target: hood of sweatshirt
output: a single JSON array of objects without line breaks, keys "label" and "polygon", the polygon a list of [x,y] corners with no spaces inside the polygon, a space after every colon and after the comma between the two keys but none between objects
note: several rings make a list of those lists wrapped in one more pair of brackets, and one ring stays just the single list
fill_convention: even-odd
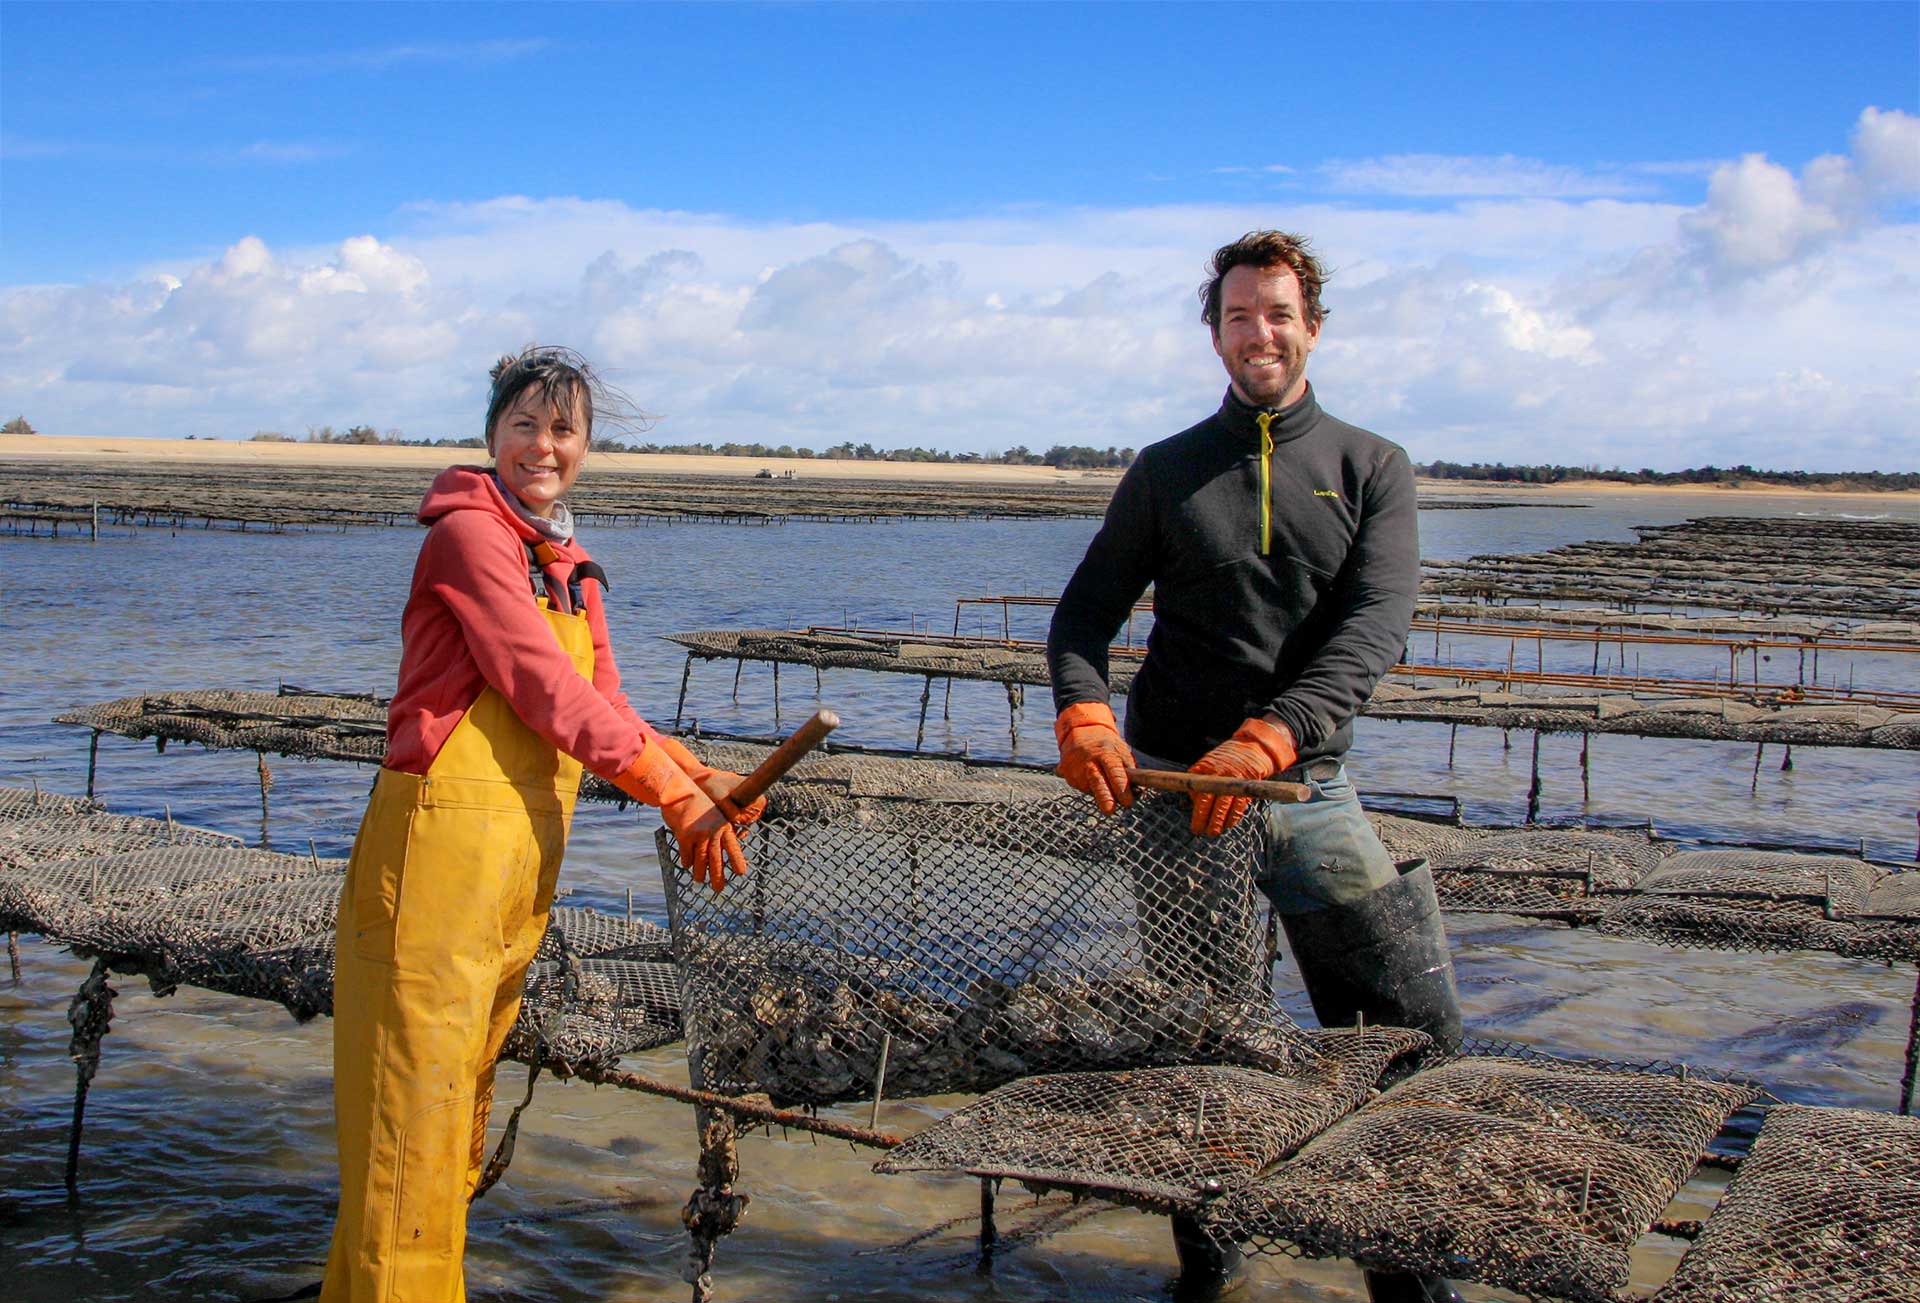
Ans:
[{"label": "hood of sweatshirt", "polygon": [[479,510],[488,512],[507,522],[519,537],[531,544],[539,544],[544,537],[511,508],[493,474],[486,467],[466,466],[451,466],[438,474],[424,497],[417,514],[420,523],[427,525],[457,510]]}]

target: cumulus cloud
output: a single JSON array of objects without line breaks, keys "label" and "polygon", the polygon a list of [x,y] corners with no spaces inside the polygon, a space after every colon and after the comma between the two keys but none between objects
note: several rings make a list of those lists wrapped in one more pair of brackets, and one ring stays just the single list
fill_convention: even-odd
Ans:
[{"label": "cumulus cloud", "polygon": [[1787,266],[1839,237],[1850,235],[1873,221],[1881,207],[1920,193],[1920,120],[1903,112],[1867,108],[1857,122],[1852,138],[1853,156],[1823,155],[1811,161],[1799,176],[1759,154],[1750,154],[1713,170],[1705,208],[1684,220],[1685,233],[1718,273],[1737,275]]},{"label": "cumulus cloud", "polygon": [[1198,319],[1194,291],[1211,248],[1242,230],[1275,225],[1312,232],[1332,267],[1329,322],[1311,372],[1328,408],[1403,442],[1417,459],[1912,468],[1920,436],[1920,228],[1905,205],[1920,187],[1915,118],[1868,109],[1847,148],[1794,171],[1758,155],[1718,163],[1697,206],[1620,194],[1541,193],[1571,183],[1521,167],[1541,184],[1504,198],[1481,192],[1423,208],[1341,202],[1018,211],[929,221],[769,223],[587,199],[504,196],[473,204],[418,204],[391,229],[314,248],[274,248],[242,236],[217,257],[169,264],[124,285],[18,286],[0,292],[0,405],[53,432],[245,435],[254,429],[365,422],[427,436],[470,434],[483,406],[485,367],[503,350],[537,340],[579,346],[661,421],[652,436],[666,442],[751,440],[823,447],[847,440],[979,450],[1064,443],[1139,447],[1189,424],[1216,403],[1224,382]]}]

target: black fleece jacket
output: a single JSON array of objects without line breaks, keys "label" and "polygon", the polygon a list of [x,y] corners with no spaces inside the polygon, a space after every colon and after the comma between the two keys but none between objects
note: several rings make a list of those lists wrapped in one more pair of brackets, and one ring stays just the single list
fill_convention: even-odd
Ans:
[{"label": "black fleece jacket", "polygon": [[[1310,388],[1299,402],[1269,415],[1272,451],[1263,458],[1258,415],[1229,389],[1220,411],[1187,430],[1147,448],[1125,474],[1089,550],[1065,589],[1051,625],[1048,650],[1056,707],[1108,699],[1108,647],[1133,605],[1151,583],[1155,621],[1126,712],[1129,742],[1166,760],[1188,765],[1232,734],[1245,718],[1271,710],[1294,734],[1302,761],[1341,755],[1351,743],[1351,721],[1404,649],[1419,579],[1415,486],[1408,458],[1398,445],[1324,414]],[[1264,553],[1261,496],[1263,459],[1271,507]]]}]

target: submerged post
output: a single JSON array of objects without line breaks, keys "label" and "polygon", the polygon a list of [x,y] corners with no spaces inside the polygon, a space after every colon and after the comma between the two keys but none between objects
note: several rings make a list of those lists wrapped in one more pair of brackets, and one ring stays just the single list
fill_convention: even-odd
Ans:
[{"label": "submerged post", "polygon": [[689,652],[686,659],[677,704],[674,726],[677,730],[680,726],[689,684],[692,664],[694,659],[693,654]]},{"label": "submerged post", "polygon": [[930,703],[932,676],[928,675],[925,679],[920,700],[920,706],[914,749],[917,753],[923,746],[925,729]]},{"label": "submerged post", "polygon": [[76,1067],[77,1081],[70,1131],[65,1180],[70,1199],[77,1196],[77,1169],[83,1129],[84,1111],[90,1083],[98,1068],[101,1040],[109,1029],[115,989],[108,984],[108,968],[105,959],[98,959],[71,1002],[67,1016],[74,1030],[69,1047],[69,1055]]},{"label": "submerged post", "polygon": [[681,1221],[692,1239],[683,1277],[693,1288],[692,1303],[711,1303],[713,1284],[711,1272],[718,1241],[737,1227],[750,1198],[732,1191],[739,1169],[733,1119],[724,1112],[702,1110],[700,1159],[698,1168],[700,1184],[681,1210]]},{"label": "submerged post", "polygon": [[978,1240],[980,1252],[980,1271],[990,1271],[993,1252],[999,1238],[995,1218],[995,1199],[996,1191],[993,1178],[983,1176],[980,1180],[980,1227]]},{"label": "submerged post", "polygon": [[892,1036],[890,1032],[883,1035],[876,1071],[873,1097],[869,1123],[869,1129],[877,1129],[879,1113],[882,1101],[886,1076],[892,1043]]},{"label": "submerged post", "polygon": [[1540,730],[1534,729],[1533,736],[1531,773],[1526,821],[1530,825],[1537,821],[1540,809],[1541,788],[1540,765]]},{"label": "submerged post", "polygon": [[270,848],[269,825],[269,792],[273,782],[273,776],[264,759],[264,751],[256,750],[260,798],[261,820],[261,837],[260,842],[262,849]]},{"label": "submerged post", "polygon": [[1909,1033],[1906,1049],[1905,1066],[1901,1087],[1899,1113],[1904,1116],[1912,1116],[1916,1078],[1920,1073],[1920,967],[1916,967],[1916,987],[1911,1009]]}]

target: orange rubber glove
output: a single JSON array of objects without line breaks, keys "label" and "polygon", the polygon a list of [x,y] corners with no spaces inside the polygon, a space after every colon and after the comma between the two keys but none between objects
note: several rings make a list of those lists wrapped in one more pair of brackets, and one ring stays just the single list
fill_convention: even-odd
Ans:
[{"label": "orange rubber glove", "polygon": [[1092,796],[1101,812],[1112,815],[1119,806],[1130,806],[1134,798],[1125,770],[1136,765],[1135,758],[1121,736],[1116,719],[1107,703],[1084,702],[1071,705],[1060,712],[1054,725],[1061,756],[1056,772],[1071,786]]},{"label": "orange rubber glove", "polygon": [[726,816],[673,761],[666,748],[648,743],[633,762],[613,780],[626,794],[661,809],[663,819],[676,838],[682,860],[697,881],[705,881],[715,892],[723,891],[729,866],[736,877],[748,873],[748,863],[732,826]]},{"label": "orange rubber glove", "polygon": [[652,737],[674,762],[734,825],[744,827],[756,822],[768,807],[763,795],[743,809],[735,806],[729,795],[744,780],[738,774],[706,765],[676,738],[655,732]]},{"label": "orange rubber glove", "polygon": [[[1191,766],[1189,772],[1263,781],[1293,766],[1297,761],[1296,743],[1289,729],[1258,717],[1249,717],[1229,739],[1214,748]],[[1193,793],[1190,831],[1195,835],[1217,837],[1240,822],[1252,804],[1249,798]]]}]

